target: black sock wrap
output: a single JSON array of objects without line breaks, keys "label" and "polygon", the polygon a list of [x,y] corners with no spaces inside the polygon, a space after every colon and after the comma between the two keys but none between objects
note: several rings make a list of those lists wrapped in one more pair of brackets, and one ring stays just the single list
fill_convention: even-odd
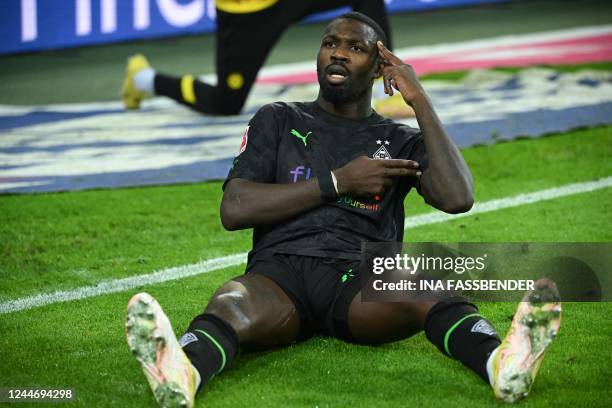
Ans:
[{"label": "black sock wrap", "polygon": [[499,337],[490,323],[478,313],[477,307],[461,297],[452,297],[444,300],[436,304],[428,313],[425,323],[425,334],[429,341],[445,354],[460,361],[479,375],[488,383],[488,375],[486,369],[486,362],[492,351],[501,343]]},{"label": "black sock wrap", "polygon": [[169,97],[177,101],[183,103],[187,103],[183,100],[181,90],[181,77],[174,77],[159,73],[156,73],[154,80],[154,90],[156,95],[161,95]]},{"label": "black sock wrap", "polygon": [[154,80],[154,86],[155,94],[169,97],[199,112],[206,114],[232,115],[240,113],[248,95],[250,84],[238,90],[234,90],[227,87],[217,86],[213,86],[194,78],[193,85],[193,90],[195,97],[195,102],[191,103],[183,99],[181,83],[183,77],[178,77],[167,75],[160,73],[156,73]]},{"label": "black sock wrap", "polygon": [[201,376],[201,388],[215,375],[228,368],[229,368],[238,350],[238,337],[235,331],[228,323],[214,315],[209,313],[203,313],[192,320],[186,333],[182,336],[180,341],[184,351]]}]

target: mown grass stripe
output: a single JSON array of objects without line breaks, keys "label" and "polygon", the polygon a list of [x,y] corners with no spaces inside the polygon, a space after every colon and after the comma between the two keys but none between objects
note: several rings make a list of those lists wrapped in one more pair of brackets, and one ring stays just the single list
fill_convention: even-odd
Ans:
[{"label": "mown grass stripe", "polygon": [[405,228],[411,228],[444,222],[488,212],[549,200],[576,194],[584,193],[612,186],[612,176],[599,180],[587,182],[574,183],[559,187],[547,189],[529,193],[520,194],[515,196],[491,200],[480,203],[476,203],[469,212],[458,214],[450,214],[439,212],[433,212],[405,218]]},{"label": "mown grass stripe", "polygon": [[174,267],[142,275],[100,282],[96,285],[86,286],[71,290],[53,292],[15,299],[0,304],[0,314],[4,314],[43,306],[51,304],[76,300],[118,292],[129,290],[134,288],[188,277],[226,268],[244,263],[246,259],[247,253],[240,253],[227,256],[205,260],[193,264]]},{"label": "mown grass stripe", "polygon": [[[241,264],[246,262],[246,252],[207,260],[193,264],[169,268],[147,274],[101,282],[96,285],[77,288],[72,290],[58,291],[15,299],[0,303],[0,314],[6,314],[48,305],[130,290],[135,288],[184,278],[214,271]],[[469,216],[553,199],[597,190],[612,186],[612,176],[595,181],[576,183],[554,188],[478,203],[467,213],[453,215],[436,212],[406,218],[405,223],[407,229],[425,225],[440,223]]]}]

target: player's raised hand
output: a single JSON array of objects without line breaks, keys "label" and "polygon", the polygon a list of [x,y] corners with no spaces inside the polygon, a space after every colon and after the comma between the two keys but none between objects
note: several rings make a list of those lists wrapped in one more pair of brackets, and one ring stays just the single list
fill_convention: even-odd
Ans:
[{"label": "player's raised hand", "polygon": [[393,95],[394,89],[398,90],[402,95],[406,103],[412,106],[412,102],[418,97],[424,95],[425,93],[413,69],[410,65],[406,64],[398,57],[385,47],[383,43],[379,41],[377,43],[380,57],[385,61],[381,65],[385,93],[389,95]]},{"label": "player's raised hand", "polygon": [[333,170],[338,182],[338,190],[340,194],[348,194],[355,197],[371,197],[382,193],[393,184],[393,177],[418,177],[422,174],[419,168],[419,163],[411,160],[397,159],[372,159],[366,156],[360,156],[339,169]]}]

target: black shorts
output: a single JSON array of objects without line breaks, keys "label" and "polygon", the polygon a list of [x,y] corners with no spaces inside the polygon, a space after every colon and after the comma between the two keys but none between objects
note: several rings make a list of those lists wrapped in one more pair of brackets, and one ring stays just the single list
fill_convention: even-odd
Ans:
[{"label": "black shorts", "polygon": [[284,254],[275,254],[271,255],[256,255],[248,264],[246,273],[255,273],[263,275],[271,279],[280,286],[293,302],[301,318],[300,340],[316,334],[331,336],[347,341],[353,341],[348,325],[348,309],[353,299],[361,287],[358,271],[361,261],[324,258]]}]

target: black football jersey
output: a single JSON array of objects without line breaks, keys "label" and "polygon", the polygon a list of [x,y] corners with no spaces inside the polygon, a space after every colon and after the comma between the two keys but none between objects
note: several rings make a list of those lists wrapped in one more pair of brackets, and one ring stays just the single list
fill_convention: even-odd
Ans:
[{"label": "black football jersey", "polygon": [[[361,155],[379,159],[397,158],[414,160],[420,163],[420,170],[427,169],[427,155],[421,132],[417,129],[384,118],[374,112],[369,117],[355,120],[338,117],[325,111],[314,102],[304,103],[273,103],[262,107],[251,120],[244,134],[239,154],[234,160],[224,185],[234,177],[262,183],[297,183],[341,167]],[[360,259],[361,242],[403,242],[404,222],[404,198],[412,187],[419,189],[418,178],[396,177],[393,185],[379,196],[371,198],[357,198],[345,195],[282,223],[254,228],[253,246],[248,259],[259,253],[281,253],[341,259]]]}]

